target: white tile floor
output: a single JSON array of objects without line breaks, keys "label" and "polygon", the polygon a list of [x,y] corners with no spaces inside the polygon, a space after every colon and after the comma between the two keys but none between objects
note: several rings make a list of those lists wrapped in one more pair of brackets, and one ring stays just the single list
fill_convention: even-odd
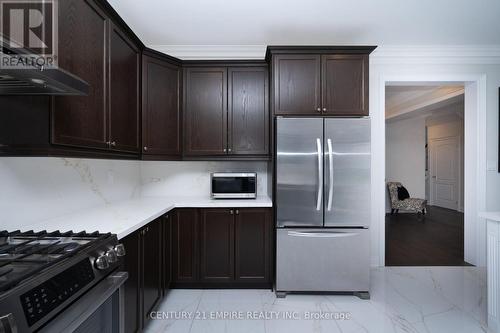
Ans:
[{"label": "white tile floor", "polygon": [[[345,333],[349,332],[392,333],[404,332],[417,333],[463,333],[488,332],[486,325],[486,279],[484,270],[473,267],[393,267],[373,269],[371,277],[371,297],[369,301],[361,300],[354,296],[290,295],[283,299],[279,299],[269,290],[171,290],[161,305],[158,313],[164,319],[153,320],[145,332],[173,332],[177,333],[192,332],[240,332],[251,333],[335,332]],[[320,315],[344,315],[349,317],[342,319],[306,319],[307,315]],[[233,318],[213,319],[209,317],[220,315],[233,316]],[[284,319],[285,314],[300,319]],[[249,317],[268,316],[268,318],[253,318]],[[173,318],[183,315],[188,318]]]}]

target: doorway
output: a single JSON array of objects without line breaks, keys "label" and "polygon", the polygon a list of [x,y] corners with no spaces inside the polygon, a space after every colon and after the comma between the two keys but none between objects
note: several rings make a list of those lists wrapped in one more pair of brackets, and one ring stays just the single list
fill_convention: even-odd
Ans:
[{"label": "doorway", "polygon": [[431,85],[425,85],[414,82],[410,84],[392,84],[385,87],[386,179],[385,259],[386,266],[452,266],[469,265],[464,259],[464,225],[463,204],[464,164],[463,160],[464,134],[464,95],[465,89],[463,84],[443,84],[436,82]]}]

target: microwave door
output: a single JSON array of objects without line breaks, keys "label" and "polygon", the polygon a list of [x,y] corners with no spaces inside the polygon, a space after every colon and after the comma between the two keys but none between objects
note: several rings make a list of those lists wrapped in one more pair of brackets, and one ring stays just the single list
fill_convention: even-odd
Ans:
[{"label": "microwave door", "polygon": [[276,195],[277,227],[294,227],[298,226],[311,227],[323,227],[323,119],[303,118],[277,118],[277,127],[276,178]]}]

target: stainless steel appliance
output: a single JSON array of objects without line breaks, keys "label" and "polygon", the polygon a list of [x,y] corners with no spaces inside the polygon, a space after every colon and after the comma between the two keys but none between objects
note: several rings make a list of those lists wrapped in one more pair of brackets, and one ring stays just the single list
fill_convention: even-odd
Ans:
[{"label": "stainless steel appliance", "polygon": [[276,286],[277,296],[284,297],[287,292],[353,292],[363,298],[369,298],[369,249],[370,193],[370,118],[289,118],[277,117],[276,168],[277,253],[277,269]]},{"label": "stainless steel appliance", "polygon": [[119,244],[115,235],[110,234],[61,232],[10,232],[2,231],[0,235],[0,332],[123,332],[123,297],[122,286],[128,276],[126,272],[119,272],[118,268],[122,263],[125,252],[123,245]]},{"label": "stainless steel appliance", "polygon": [[[58,67],[44,67],[35,63],[30,66],[9,67],[3,66],[0,70],[0,95],[43,95],[66,96],[74,95],[77,96],[84,96],[88,95],[90,87],[88,83],[80,78]],[[2,60],[11,63],[9,59],[13,59],[13,63],[18,63],[17,59],[24,57],[30,57],[33,52],[28,49],[16,48],[12,48],[7,40],[0,38],[0,55],[2,55]]]},{"label": "stainless steel appliance", "polygon": [[257,173],[253,172],[246,172],[242,173],[232,172],[220,172],[211,174],[211,197],[215,199],[255,199],[257,195]]}]

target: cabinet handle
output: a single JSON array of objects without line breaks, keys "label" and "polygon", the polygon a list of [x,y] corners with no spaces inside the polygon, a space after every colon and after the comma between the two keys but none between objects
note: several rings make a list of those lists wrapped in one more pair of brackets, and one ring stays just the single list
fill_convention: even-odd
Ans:
[{"label": "cabinet handle", "polygon": [[231,208],[230,213],[232,216],[234,212]]},{"label": "cabinet handle", "polygon": [[231,152],[233,150],[230,148],[229,147],[228,152]]},{"label": "cabinet handle", "polygon": [[148,147],[146,146],[144,146],[143,150],[146,151],[148,150]]},{"label": "cabinet handle", "polygon": [[323,112],[326,112],[328,110],[325,108],[323,108]]},{"label": "cabinet handle", "polygon": [[109,140],[108,142],[107,140],[106,145],[110,146],[111,142]]},{"label": "cabinet handle", "polygon": [[226,153],[227,151],[226,147],[225,149],[224,147],[223,152]]},{"label": "cabinet handle", "polygon": [[112,147],[116,146],[116,142],[114,141],[113,140],[110,144],[112,145],[110,146],[114,146]]},{"label": "cabinet handle", "polygon": [[318,107],[317,110],[317,112],[321,112],[321,108]]},{"label": "cabinet handle", "polygon": [[239,213],[239,210],[238,209],[235,211],[236,215],[240,214]]}]

